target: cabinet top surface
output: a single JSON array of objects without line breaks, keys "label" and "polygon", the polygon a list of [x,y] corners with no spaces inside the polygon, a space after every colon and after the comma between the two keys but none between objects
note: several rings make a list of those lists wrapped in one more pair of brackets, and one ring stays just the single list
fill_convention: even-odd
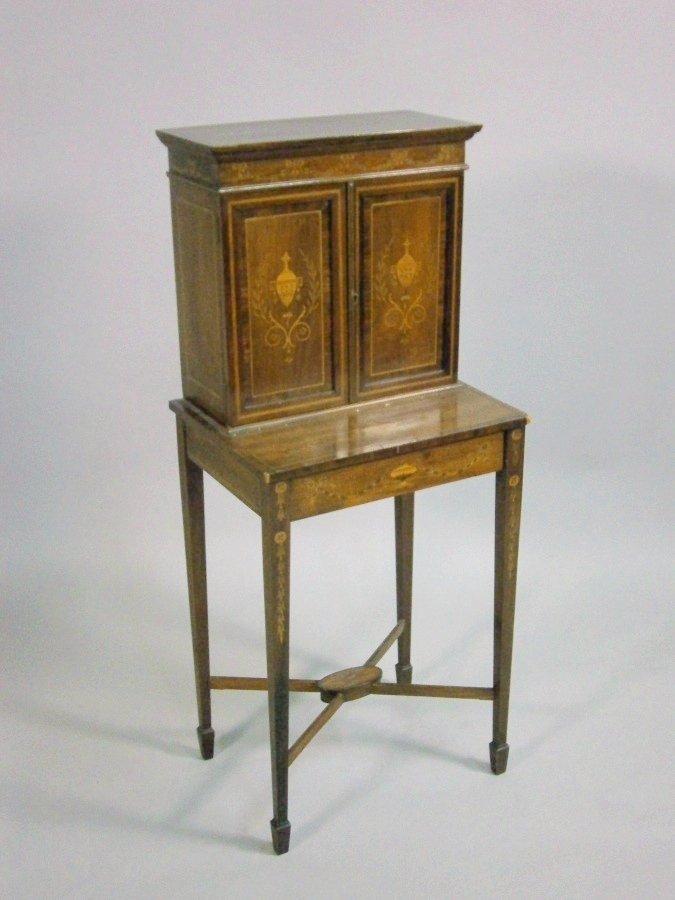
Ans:
[{"label": "cabinet top surface", "polygon": [[219,435],[226,446],[251,468],[272,476],[304,474],[434,446],[502,430],[507,426],[524,425],[527,420],[526,414],[461,382],[446,388],[343,407],[333,410],[233,429],[224,428],[188,401],[172,401],[171,408],[177,413],[198,419]]},{"label": "cabinet top surface", "polygon": [[386,140],[432,137],[441,141],[465,141],[480,129],[481,125],[419,112],[405,110],[394,111],[221,124],[159,130],[156,135],[168,146],[189,144],[214,153],[240,151],[282,145],[298,148],[308,145],[323,144],[333,145],[356,141],[366,144]]}]

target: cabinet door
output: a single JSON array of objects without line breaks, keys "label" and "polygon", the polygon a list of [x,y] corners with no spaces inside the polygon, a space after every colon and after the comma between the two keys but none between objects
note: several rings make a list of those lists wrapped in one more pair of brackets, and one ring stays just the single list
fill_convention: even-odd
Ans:
[{"label": "cabinet door", "polygon": [[324,408],[344,402],[347,395],[345,332],[344,188],[338,186],[313,190],[292,190],[236,195],[226,200],[230,267],[230,333],[229,340],[230,375],[234,389],[236,423]]},{"label": "cabinet door", "polygon": [[355,273],[353,289],[356,306],[353,329],[357,348],[352,375],[357,397],[401,392],[450,382],[456,379],[456,360],[459,272],[461,191],[461,174],[432,177],[384,179],[357,184],[355,188]]}]

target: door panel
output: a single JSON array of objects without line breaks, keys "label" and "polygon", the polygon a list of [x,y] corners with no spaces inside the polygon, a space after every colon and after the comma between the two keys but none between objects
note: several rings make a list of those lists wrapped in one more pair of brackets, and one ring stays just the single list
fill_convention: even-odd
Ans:
[{"label": "door panel", "polygon": [[344,280],[344,195],[341,187],[312,191],[290,191],[280,194],[238,196],[227,201],[231,276],[232,377],[236,386],[238,421],[248,421],[334,405],[346,399]]},{"label": "door panel", "polygon": [[355,251],[357,308],[355,328],[358,364],[353,370],[357,397],[372,394],[393,393],[452,381],[456,376],[456,327],[458,300],[460,175],[438,178],[390,179],[356,185],[355,191],[356,223]]}]

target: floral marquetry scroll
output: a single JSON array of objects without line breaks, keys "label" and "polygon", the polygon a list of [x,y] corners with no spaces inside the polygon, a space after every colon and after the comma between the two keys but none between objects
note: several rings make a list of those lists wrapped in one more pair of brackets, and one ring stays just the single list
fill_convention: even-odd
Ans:
[{"label": "floral marquetry scroll", "polygon": [[240,413],[274,408],[282,403],[286,408],[296,400],[299,412],[318,399],[323,403],[328,395],[340,396],[343,378],[343,316],[341,312],[343,288],[340,253],[342,209],[342,199],[339,193],[326,191],[309,194],[295,193],[280,197],[231,200],[229,206],[229,224],[232,243],[235,249],[233,278],[234,326],[239,354],[234,376],[239,386]]}]

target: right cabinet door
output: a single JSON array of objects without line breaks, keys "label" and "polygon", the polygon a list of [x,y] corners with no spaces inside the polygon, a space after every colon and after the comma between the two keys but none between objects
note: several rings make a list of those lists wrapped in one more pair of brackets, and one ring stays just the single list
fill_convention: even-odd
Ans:
[{"label": "right cabinet door", "polygon": [[354,399],[419,389],[456,380],[461,223],[461,174],[387,178],[357,183],[354,188],[354,229],[353,334],[356,346],[353,362],[352,383],[356,388]]}]

